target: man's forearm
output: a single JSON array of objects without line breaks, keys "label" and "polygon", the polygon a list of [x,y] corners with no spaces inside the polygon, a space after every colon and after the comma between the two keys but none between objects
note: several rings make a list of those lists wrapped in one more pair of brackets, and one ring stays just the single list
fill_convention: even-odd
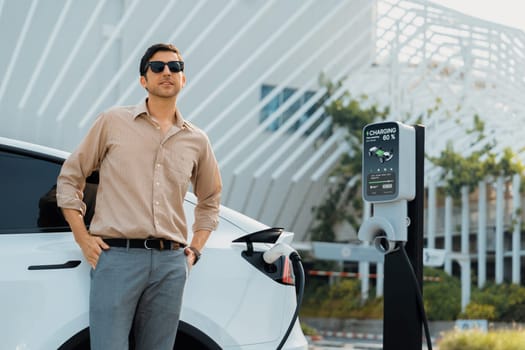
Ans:
[{"label": "man's forearm", "polygon": [[78,243],[85,239],[89,234],[81,214],[78,210],[74,209],[66,208],[62,208],[62,211],[66,220],[68,223],[74,235],[75,239]]},{"label": "man's forearm", "polygon": [[211,231],[204,230],[201,230],[194,232],[193,237],[191,241],[190,246],[192,246],[196,248],[200,251],[203,249],[211,233]]}]

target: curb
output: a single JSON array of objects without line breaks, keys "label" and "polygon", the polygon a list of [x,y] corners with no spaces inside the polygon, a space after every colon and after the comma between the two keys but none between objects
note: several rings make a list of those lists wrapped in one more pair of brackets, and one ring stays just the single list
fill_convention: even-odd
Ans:
[{"label": "curb", "polygon": [[334,337],[350,339],[371,340],[378,340],[382,341],[383,339],[383,335],[381,334],[368,333],[354,332],[345,332],[323,331],[319,331],[319,333],[323,336],[330,337]]},{"label": "curb", "polygon": [[[383,341],[383,335],[381,334],[368,333],[354,332],[346,332],[324,331],[318,331],[319,336],[312,336],[308,337],[313,341],[318,341],[323,339],[323,337],[334,337],[346,339],[361,340],[368,340]],[[431,342],[435,345],[438,339],[434,337],[431,337]]]}]

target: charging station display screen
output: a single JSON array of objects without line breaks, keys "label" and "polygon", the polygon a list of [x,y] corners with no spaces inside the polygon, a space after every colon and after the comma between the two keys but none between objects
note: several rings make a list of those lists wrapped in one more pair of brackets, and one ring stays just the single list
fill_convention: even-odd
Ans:
[{"label": "charging station display screen", "polygon": [[367,196],[375,196],[379,195],[381,196],[388,195],[392,195],[396,193],[396,188],[395,173],[391,172],[386,172],[382,173],[374,173],[368,174],[367,183]]},{"label": "charging station display screen", "polygon": [[399,157],[399,125],[395,122],[383,122],[385,123],[372,124],[365,127],[363,137],[363,177],[365,181],[363,194],[366,200],[371,201],[387,201],[395,198],[398,193],[397,182],[401,179],[398,179],[399,167],[398,159]]}]

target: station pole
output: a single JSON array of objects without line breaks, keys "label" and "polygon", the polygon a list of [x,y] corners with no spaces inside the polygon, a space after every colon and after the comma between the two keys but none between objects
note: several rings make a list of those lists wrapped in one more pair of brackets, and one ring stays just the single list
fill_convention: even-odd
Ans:
[{"label": "station pole", "polygon": [[422,327],[423,323],[416,293],[418,288],[422,294],[423,255],[424,201],[424,145],[425,131],[424,126],[414,125],[416,136],[415,144],[416,150],[415,183],[416,189],[415,198],[409,202],[407,211],[410,222],[407,232],[407,241],[405,247],[406,252],[414,270],[418,284],[416,285],[403,252],[398,250],[385,255],[384,272],[384,307],[383,330],[383,350],[421,350],[423,339]]}]

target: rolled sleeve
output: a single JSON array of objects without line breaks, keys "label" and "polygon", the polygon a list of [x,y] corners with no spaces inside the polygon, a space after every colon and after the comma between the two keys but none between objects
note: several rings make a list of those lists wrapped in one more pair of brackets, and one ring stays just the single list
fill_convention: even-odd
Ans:
[{"label": "rolled sleeve", "polygon": [[84,216],[86,212],[86,205],[83,200],[83,192],[86,183],[86,179],[94,170],[98,169],[102,157],[104,146],[104,138],[105,121],[102,114],[97,119],[93,126],[77,149],[68,158],[63,165],[57,180],[57,205],[62,208],[75,209],[79,211]]},{"label": "rolled sleeve", "polygon": [[61,208],[73,209],[77,210],[84,216],[86,212],[86,205],[83,200],[83,192],[74,189],[74,185],[63,183],[65,182],[60,183],[60,179],[57,183],[57,205]]},{"label": "rolled sleeve", "polygon": [[204,137],[205,143],[203,150],[192,181],[194,192],[197,198],[197,204],[195,208],[195,220],[192,228],[194,232],[201,230],[213,231],[217,228],[219,220],[218,221],[219,214],[221,193],[222,189],[222,182],[218,165],[209,141],[207,137]]}]

